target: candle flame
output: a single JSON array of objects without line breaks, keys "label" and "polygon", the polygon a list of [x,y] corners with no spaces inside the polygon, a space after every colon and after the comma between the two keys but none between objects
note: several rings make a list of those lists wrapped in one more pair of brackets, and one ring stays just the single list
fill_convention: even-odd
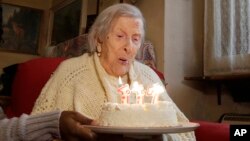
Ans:
[{"label": "candle flame", "polygon": [[164,91],[164,89],[160,84],[157,83],[153,84],[153,85],[150,91],[152,91],[149,93],[151,93],[153,97],[152,98],[151,103],[157,103],[159,99],[159,95],[163,93]]},{"label": "candle flame", "polygon": [[136,81],[135,80],[132,84],[132,86],[131,90],[134,91],[141,91],[145,88],[142,87],[144,86],[140,84]]},{"label": "candle flame", "polygon": [[154,84],[153,85],[153,93],[158,94],[160,94],[164,92],[164,89],[160,84],[156,83]]},{"label": "candle flame", "polygon": [[119,75],[118,84],[121,85],[123,84],[121,77]]}]

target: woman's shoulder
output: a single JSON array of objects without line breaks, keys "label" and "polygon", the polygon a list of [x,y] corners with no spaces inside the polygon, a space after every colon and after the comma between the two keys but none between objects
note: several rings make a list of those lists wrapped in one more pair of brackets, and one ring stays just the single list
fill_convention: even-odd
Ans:
[{"label": "woman's shoulder", "polygon": [[141,71],[151,73],[155,73],[153,69],[149,66],[142,63],[138,61],[136,61],[135,60],[134,65],[135,70],[141,72]]},{"label": "woman's shoulder", "polygon": [[61,63],[60,64],[56,70],[58,73],[58,71],[64,73],[69,72],[73,72],[71,71],[75,72],[77,70],[82,70],[80,69],[88,70],[84,68],[88,68],[90,63],[89,62],[94,59],[90,59],[93,58],[92,56],[87,53],[86,53],[82,55],[77,57],[73,57],[65,60]]},{"label": "woman's shoulder", "polygon": [[69,58],[64,60],[60,65],[68,65],[76,63],[82,63],[88,61],[91,57],[92,56],[87,53],[86,53],[82,55],[81,56]]},{"label": "woman's shoulder", "polygon": [[134,64],[134,69],[135,73],[139,75],[141,79],[147,81],[145,80],[150,80],[152,83],[161,82],[161,80],[156,72],[149,66],[137,61],[135,61]]}]

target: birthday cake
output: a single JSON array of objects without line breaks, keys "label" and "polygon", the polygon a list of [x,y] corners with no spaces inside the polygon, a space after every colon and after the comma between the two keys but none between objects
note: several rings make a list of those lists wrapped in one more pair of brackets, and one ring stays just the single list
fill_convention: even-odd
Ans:
[{"label": "birthday cake", "polygon": [[153,86],[145,90],[142,85],[137,82],[133,82],[131,86],[127,84],[122,84],[120,77],[119,78],[119,82],[120,86],[117,89],[117,93],[121,99],[121,103],[112,103],[110,102],[104,103],[101,114],[99,118],[93,122],[94,125],[105,126],[128,127],[163,127],[176,126],[178,122],[177,121],[177,117],[175,109],[173,106],[173,103],[166,101],[159,101],[159,96],[164,92],[164,88],[160,85],[156,83],[152,85]]},{"label": "birthday cake", "polygon": [[159,101],[159,102],[152,104],[153,103],[135,104],[127,104],[109,103],[105,103],[103,107],[102,112],[99,118],[99,119],[94,122],[95,125],[104,126],[128,127],[164,127],[175,126],[177,125],[177,121],[176,112],[171,103],[166,101]]}]

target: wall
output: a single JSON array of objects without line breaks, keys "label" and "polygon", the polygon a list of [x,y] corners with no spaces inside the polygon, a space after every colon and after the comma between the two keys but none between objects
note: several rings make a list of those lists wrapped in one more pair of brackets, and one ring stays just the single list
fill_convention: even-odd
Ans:
[{"label": "wall", "polygon": [[163,72],[164,66],[164,59],[163,55],[164,45],[164,29],[163,31],[164,23],[164,0],[137,0],[137,3],[135,4],[142,12],[144,16],[146,23],[146,40],[148,40],[152,42],[155,48],[156,58],[157,62],[156,63],[157,68],[161,71]]},{"label": "wall", "polygon": [[[201,9],[193,6],[193,0],[165,0],[165,25],[164,29],[165,33],[164,40],[165,38],[164,44],[165,48],[164,49],[164,74],[166,78],[169,85],[167,87],[169,94],[179,107],[186,115],[188,118],[193,119],[197,118],[198,111],[197,104],[201,97],[203,88],[198,84],[193,84],[190,82],[184,81],[185,71],[185,66],[191,65],[189,66],[191,67],[195,65],[193,64],[200,65],[202,64],[196,62],[194,57],[192,61],[186,57],[194,55],[190,54],[192,50],[201,50],[202,44],[202,40],[198,37],[193,35],[197,34],[202,35],[201,29],[202,27],[202,20],[199,21],[195,21],[193,11],[196,8]],[[197,27],[192,26],[196,22],[201,22]],[[202,6],[202,2],[199,0],[197,0],[198,6]],[[194,89],[193,87],[198,88]]]},{"label": "wall", "polygon": [[170,95],[182,111],[191,119],[199,119],[204,120],[217,121],[222,114],[227,113],[249,113],[250,103],[235,103],[226,88],[222,87],[222,105],[218,105],[217,102],[216,88],[213,84],[204,82],[196,81],[184,80],[184,76],[201,75],[202,73],[202,56],[204,21],[203,13],[204,9],[204,1],[198,0],[165,0],[165,25],[164,29],[165,33],[164,38],[164,61],[165,59],[164,68],[164,73],[167,80],[169,84],[167,87]]}]

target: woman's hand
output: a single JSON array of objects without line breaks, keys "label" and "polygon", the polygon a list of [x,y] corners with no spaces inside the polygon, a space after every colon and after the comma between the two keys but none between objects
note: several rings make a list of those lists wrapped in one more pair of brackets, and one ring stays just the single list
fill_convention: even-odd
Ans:
[{"label": "woman's hand", "polygon": [[92,121],[92,120],[88,118],[77,112],[73,111],[63,111],[61,114],[59,126],[60,130],[61,138],[66,141],[92,141],[96,139],[96,134],[89,129],[84,127],[83,125],[87,125],[91,123]]}]

